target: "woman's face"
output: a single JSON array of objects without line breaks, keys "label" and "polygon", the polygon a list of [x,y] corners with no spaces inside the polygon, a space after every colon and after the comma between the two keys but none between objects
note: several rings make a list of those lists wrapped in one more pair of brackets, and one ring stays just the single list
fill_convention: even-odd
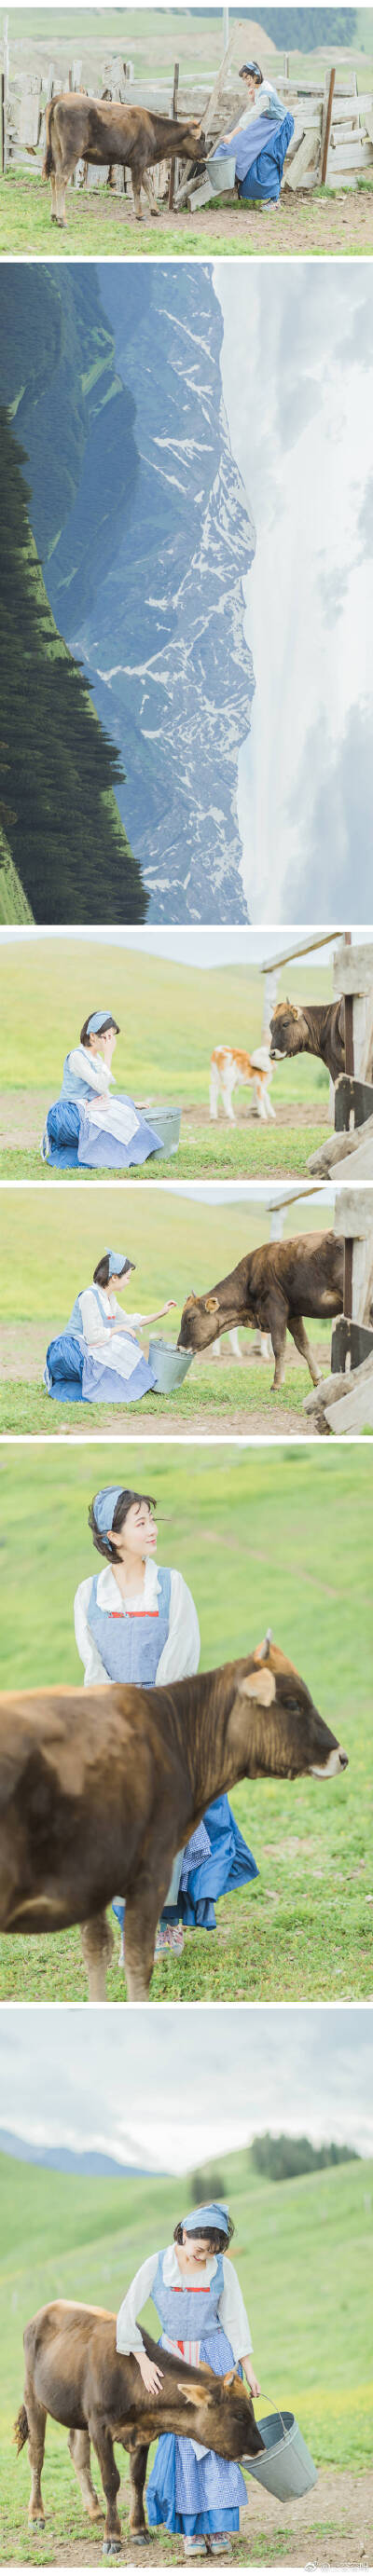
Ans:
[{"label": "woman's face", "polygon": [[113,1027],[110,1027],[101,1034],[100,1043],[100,1050],[106,1062],[111,1063],[117,1040],[117,1034]]},{"label": "woman's face", "polygon": [[254,103],[257,89],[257,85],[253,75],[245,72],[241,76],[245,90],[252,104]]},{"label": "woman's face", "polygon": [[127,1514],[121,1531],[111,1531],[108,1536],[113,1540],[117,1554],[121,1557],[129,1553],[135,1558],[142,1559],[155,1556],[157,1545],[157,1525],[152,1511],[147,1503],[142,1502],[132,1504]]},{"label": "woman's face", "polygon": [[190,2232],[183,2229],[183,2247],[187,2250],[191,2257],[194,2264],[204,2266],[213,2249],[208,2238],[199,2236],[194,2237]]}]

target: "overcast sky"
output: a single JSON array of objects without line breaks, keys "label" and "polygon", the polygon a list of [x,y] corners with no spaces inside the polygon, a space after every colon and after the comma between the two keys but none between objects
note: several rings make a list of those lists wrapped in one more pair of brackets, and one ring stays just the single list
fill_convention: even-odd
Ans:
[{"label": "overcast sky", "polygon": [[[69,925],[65,935],[70,939],[96,939],[101,947],[104,942],[136,949],[202,970],[227,967],[237,963],[248,966],[266,964],[272,955],[288,954],[289,936],[270,930],[240,929],[236,932],[225,928],[187,930],[169,930],[164,926],[158,930],[144,927],[137,931],[93,927],[77,929]],[[42,939],[61,938],[60,928],[34,926],[21,929],[6,926],[0,930],[0,947],[12,941],[25,939],[34,943]],[[328,942],[316,952],[316,963],[324,972],[330,968],[334,953],[333,942]],[[309,973],[309,953],[300,959],[296,971]],[[311,943],[314,935],[311,927],[309,933]]]},{"label": "overcast sky", "polygon": [[240,2147],[262,2128],[308,2132],[316,2143],[331,2137],[369,2154],[373,2152],[372,2013],[369,2007],[195,2007],[156,2006],[131,2008],[44,2007],[0,2009],[0,2093],[4,2126],[34,2141],[103,2149],[133,2161],[133,2147],[145,2166],[150,2159],[164,2169],[184,2172],[198,2160]]},{"label": "overcast sky", "polygon": [[238,261],[216,263],[213,280],[224,314],[222,377],[233,448],[243,474],[257,532],[256,560],[246,583],[246,630],[253,654],[256,684],[251,736],[240,760],[239,823],[246,851],[245,877],[252,920],[340,922],[347,910],[357,923],[369,913],[371,813],[373,788],[373,483],[371,430],[373,395],[373,273],[368,262]]}]

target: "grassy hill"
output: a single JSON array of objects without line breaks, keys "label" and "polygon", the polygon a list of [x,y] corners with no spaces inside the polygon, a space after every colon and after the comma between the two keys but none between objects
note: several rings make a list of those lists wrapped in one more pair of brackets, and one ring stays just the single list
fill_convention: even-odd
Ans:
[{"label": "grassy hill", "polygon": [[[224,2178],[236,2225],[233,2253],[250,2317],[257,2368],[270,2399],[293,2408],[319,2465],[327,2463],[358,2470],[370,2462],[370,2265],[373,2164],[353,2164],[275,2186],[261,2183],[242,2151],[223,2160]],[[1,2159],[0,2326],[0,2409],[2,2548],[5,2561],[15,2560],[58,2563],[59,2547],[70,2535],[72,2546],[88,2534],[68,2457],[66,2432],[48,2423],[44,2498],[48,2509],[47,2541],[40,2534],[27,2538],[26,2518],[29,2484],[27,2453],[17,2462],[11,2443],[11,2424],[22,2394],[22,2330],[28,2316],[51,2296],[77,2297],[116,2309],[135,2268],[154,2245],[167,2243],[190,2187],[190,2180],[145,2180],[121,2185],[73,2180]],[[93,2534],[90,2543],[91,2564],[101,2558],[102,2542]],[[154,2314],[149,2304],[145,2318],[154,2331]]]},{"label": "grassy hill", "polygon": [[17,924],[21,926],[32,922],[32,913],[18,875],[4,830],[0,827],[0,926]]},{"label": "grassy hill", "polygon": [[[209,1199],[156,1191],[150,1195],[128,1182],[120,1200],[119,1244],[137,1265],[122,1308],[150,1315],[169,1296],[176,1299],[176,1312],[159,1328],[176,1340],[183,1303],[192,1284],[202,1294],[251,1248],[270,1239],[270,1214],[259,1200],[211,1203]],[[116,1242],[118,1234],[118,1198],[116,1186],[103,1186],[98,1203],[95,1192],[51,1191],[47,1201],[43,1185],[30,1202],[27,1192],[4,1191],[2,1201],[2,1244],[3,1250],[2,1321],[41,1321],[47,1339],[67,1322],[75,1295],[89,1283],[106,1242]],[[288,1208],[284,1222],[284,1236],[327,1229],[333,1220],[330,1203],[316,1205],[312,1198]],[[330,1340],[330,1325],[318,1324],[313,1338]]]},{"label": "grassy hill", "polygon": [[[2,1679],[4,1688],[36,1688],[48,1683],[75,1684],[83,1678],[73,1631],[73,1593],[95,1563],[88,1527],[88,1505],[98,1485],[122,1477],[155,1496],[159,1524],[158,1561],[178,1565],[196,1600],[200,1622],[202,1670],[248,1651],[269,1627],[313,1690],[316,1703],[349,1752],[349,1770],[338,1782],[242,1783],[231,1798],[236,1816],[259,1864],[259,1880],[218,1907],[218,1932],[211,1941],[202,1934],[188,1937],[181,1963],[156,1969],[154,1998],[251,2000],[372,1996],[371,1885],[372,1787],[369,1751],[371,1720],[371,1458],[369,1446],[274,1450],[224,1447],[136,1445],[131,1439],[120,1452],[114,1444],[67,1449],[63,1445],[0,1453],[0,1541],[2,1572]],[[8,1938],[0,1943],[1,1993],[9,1999],[76,1999],[86,1994],[78,1932],[71,1931],[54,1939]],[[109,1982],[109,1997],[122,2000],[125,1990],[117,1948]],[[19,1601],[19,1565],[22,1569],[22,1605]]]},{"label": "grassy hill", "polygon": [[[1,1088],[45,1087],[46,1107],[58,1094],[66,1051],[77,1043],[82,1022],[105,993],[120,1027],[113,1068],[119,1088],[132,1090],[136,1099],[151,1090],[158,1098],[208,1104],[209,1064],[213,1046],[226,1042],[247,1048],[261,1043],[263,1009],[263,976],[257,967],[244,964],[207,971],[106,942],[102,953],[87,933],[84,942],[63,937],[16,943],[7,951],[7,968],[2,995],[2,1041]],[[301,1057],[273,1070],[273,1103],[288,1101],[291,1124],[291,1102],[314,1101],[315,1109],[328,1098],[328,1074],[313,1058]],[[327,1002],[332,996],[331,970],[310,959],[307,977],[294,965],[283,968],[277,995]]]}]

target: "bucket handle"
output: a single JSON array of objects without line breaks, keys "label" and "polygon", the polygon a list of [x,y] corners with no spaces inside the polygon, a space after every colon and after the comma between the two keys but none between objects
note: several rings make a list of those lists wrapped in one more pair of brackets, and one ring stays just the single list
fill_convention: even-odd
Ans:
[{"label": "bucket handle", "polygon": [[286,2429],[282,2415],[278,2403],[275,2407],[275,2402],[269,2394],[270,2393],[262,2388],[260,2393],[271,2406],[279,2417],[282,2427],[284,2442],[288,2442],[290,2437],[289,2433]]}]

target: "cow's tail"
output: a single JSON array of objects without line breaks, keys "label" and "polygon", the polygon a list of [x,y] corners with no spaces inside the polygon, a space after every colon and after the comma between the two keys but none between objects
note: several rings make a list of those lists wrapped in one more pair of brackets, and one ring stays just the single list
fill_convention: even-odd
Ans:
[{"label": "cow's tail", "polygon": [[29,2428],[26,2408],[24,2403],[21,2404],[13,2429],[13,2437],[17,2451],[18,2456],[25,2445],[29,2435]]},{"label": "cow's tail", "polygon": [[45,112],[46,134],[46,150],[41,175],[43,181],[48,179],[54,174],[54,162],[52,140],[52,122],[54,101],[47,103]]}]

